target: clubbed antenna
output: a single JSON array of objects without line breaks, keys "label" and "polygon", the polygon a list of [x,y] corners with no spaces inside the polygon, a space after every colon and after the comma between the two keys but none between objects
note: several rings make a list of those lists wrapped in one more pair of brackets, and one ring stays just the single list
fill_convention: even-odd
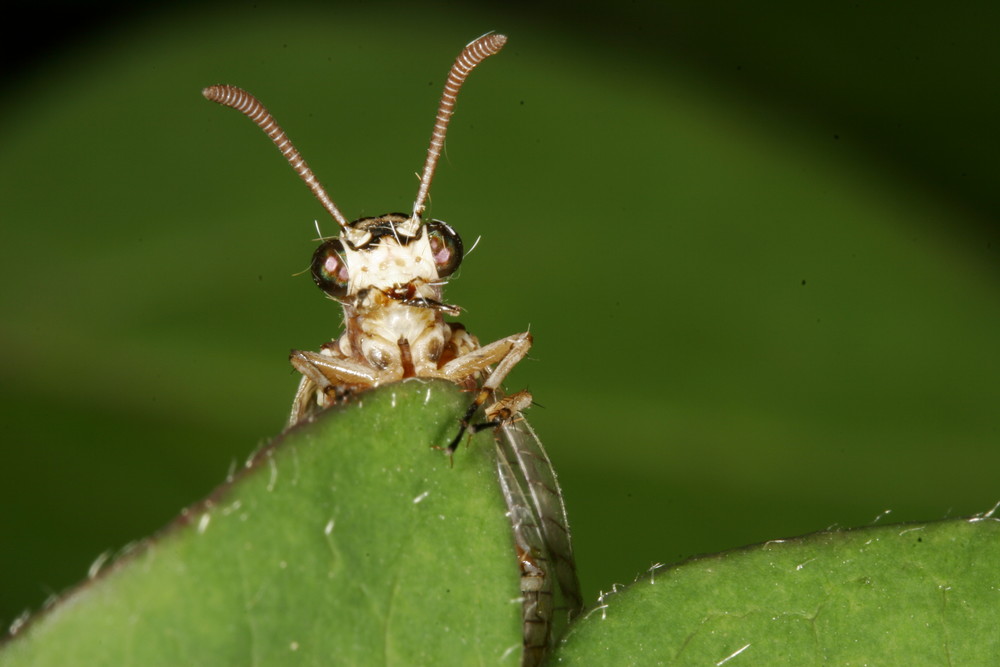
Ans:
[{"label": "clubbed antenna", "polygon": [[456,60],[449,73],[437,114],[417,196],[414,205],[413,217],[418,219],[425,210],[427,197],[436,166],[442,150],[447,128],[454,111],[457,95],[462,85],[472,69],[488,57],[499,52],[508,39],[505,35],[490,33],[478,38],[467,45]]},{"label": "clubbed antenna", "polygon": [[343,230],[348,227],[348,221],[330,198],[298,151],[282,129],[263,105],[251,94],[237,87],[226,85],[215,85],[203,89],[202,94],[207,99],[237,110],[250,118],[268,135],[288,161],[292,167]]}]

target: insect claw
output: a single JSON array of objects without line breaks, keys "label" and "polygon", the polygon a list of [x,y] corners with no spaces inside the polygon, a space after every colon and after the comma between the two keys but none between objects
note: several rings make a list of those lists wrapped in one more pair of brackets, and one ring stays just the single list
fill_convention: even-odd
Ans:
[{"label": "insect claw", "polygon": [[468,426],[463,426],[457,435],[447,447],[442,447],[438,445],[432,445],[431,448],[445,452],[449,459],[449,465],[452,469],[454,466],[454,454],[458,447],[464,434],[468,431]]}]

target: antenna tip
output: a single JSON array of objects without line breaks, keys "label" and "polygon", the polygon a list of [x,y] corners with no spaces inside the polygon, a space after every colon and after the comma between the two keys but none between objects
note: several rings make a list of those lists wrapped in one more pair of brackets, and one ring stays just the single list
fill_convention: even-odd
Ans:
[{"label": "antenna tip", "polygon": [[474,40],[467,45],[465,49],[482,49],[486,55],[493,55],[500,51],[507,42],[507,36],[502,34],[490,32],[483,35]]}]

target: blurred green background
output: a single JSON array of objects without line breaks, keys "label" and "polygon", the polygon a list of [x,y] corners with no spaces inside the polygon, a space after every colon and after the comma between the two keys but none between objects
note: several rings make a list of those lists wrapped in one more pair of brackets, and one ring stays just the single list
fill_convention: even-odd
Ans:
[{"label": "blurred green background", "polygon": [[479,244],[446,294],[483,342],[531,327],[537,346],[507,384],[531,389],[541,406],[529,415],[561,472],[587,600],[656,563],[821,529],[882,521],[934,519],[986,511],[1000,499],[998,429],[1000,308],[997,95],[999,5],[824,3],[684,3],[287,3],[192,4],[89,16],[7,68],[0,140],[0,416],[0,623],[83,577],[95,556],[157,530],[281,428],[297,381],[286,360],[289,348],[314,349],[340,331],[340,313],[305,277],[317,218],[328,234],[334,226],[259,130],[244,118],[201,99],[201,86],[229,82],[255,92],[279,119],[348,218],[409,208],[445,73],[464,43],[490,29],[509,34],[507,49],[477,70],[463,93],[433,189],[431,212]]}]

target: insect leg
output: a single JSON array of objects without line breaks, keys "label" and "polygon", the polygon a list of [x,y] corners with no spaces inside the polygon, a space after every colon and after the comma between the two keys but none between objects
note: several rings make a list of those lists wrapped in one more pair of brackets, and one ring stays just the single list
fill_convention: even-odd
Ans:
[{"label": "insect leg", "polygon": [[316,386],[314,382],[307,376],[303,375],[301,379],[293,401],[291,412],[286,426],[291,427],[301,421],[313,411],[316,404],[315,398]]},{"label": "insect leg", "polygon": [[[468,377],[478,372],[489,373],[462,419],[459,431],[446,449],[449,454],[453,453],[464,435],[469,432],[472,420],[478,410],[493,396],[513,367],[525,357],[530,349],[532,342],[531,333],[526,332],[501,339],[451,361],[442,368],[444,376],[454,380],[464,377]],[[488,370],[491,364],[496,364],[492,371]]]},{"label": "insect leg", "polygon": [[309,414],[318,400],[321,407],[335,401],[343,392],[345,387],[366,388],[394,380],[399,378],[388,376],[369,366],[351,359],[310,351],[292,350],[289,358],[293,367],[303,375],[293,403],[288,425],[292,426]]},{"label": "insect leg", "polygon": [[525,389],[513,394],[500,398],[484,410],[484,415],[487,421],[470,426],[477,433],[484,430],[501,426],[520,419],[520,414],[534,402],[531,393]]}]

